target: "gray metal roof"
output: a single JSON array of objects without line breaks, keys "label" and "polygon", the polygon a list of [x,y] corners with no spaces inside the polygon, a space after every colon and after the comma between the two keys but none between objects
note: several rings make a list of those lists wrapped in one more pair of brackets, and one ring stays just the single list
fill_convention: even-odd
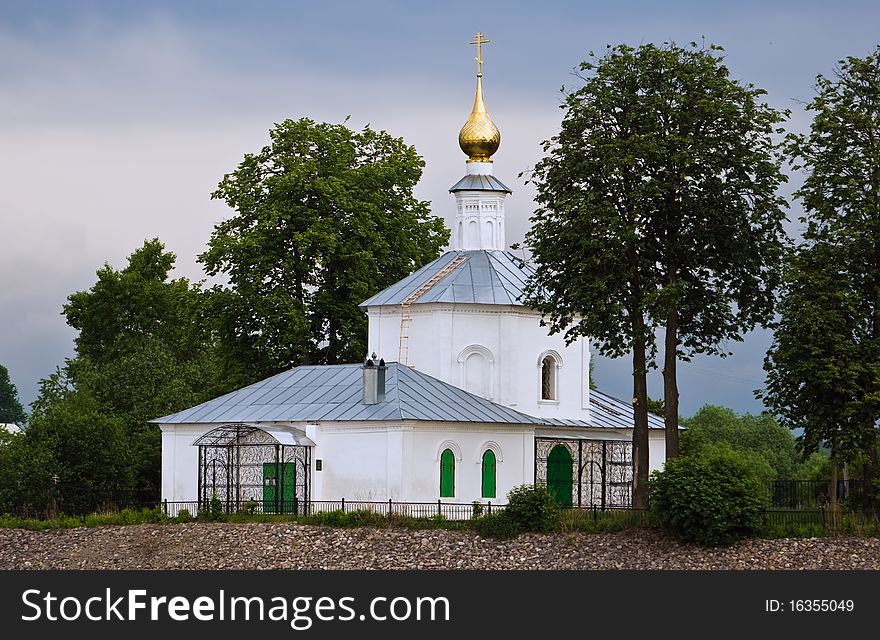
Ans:
[{"label": "gray metal roof", "polygon": [[448,190],[451,193],[468,190],[491,191],[510,193],[513,192],[498,179],[491,175],[466,175]]},{"label": "gray metal roof", "polygon": [[[583,428],[627,428],[632,426],[632,408],[627,403],[595,391],[591,391],[591,421],[536,418],[477,396],[416,370],[390,362],[387,366],[384,399],[374,405],[363,404],[363,372],[360,364],[301,366],[180,412],[152,420],[157,424],[241,423],[245,426],[268,422],[349,421],[359,422],[393,420],[517,424],[539,426]],[[662,428],[664,424],[662,418],[649,414],[649,428]]]},{"label": "gray metal roof", "polygon": [[443,303],[461,303],[511,305],[524,306],[521,301],[526,282],[535,269],[509,251],[474,250],[470,251],[450,251],[407,277],[361,303],[361,307],[402,304],[411,295],[458,256],[465,256],[465,260],[454,268],[449,274],[416,300],[412,304]]},{"label": "gray metal roof", "polygon": [[[590,426],[601,428],[619,428],[623,426],[633,427],[633,408],[630,403],[595,390],[590,390]],[[664,417],[648,412],[648,429],[665,429]]]},{"label": "gray metal roof", "polygon": [[161,424],[202,423],[244,423],[269,422],[406,420],[541,425],[542,420],[479,397],[406,366],[390,363],[386,372],[386,392],[383,400],[374,405],[363,404],[363,372],[360,364],[313,366],[301,366],[183,411],[151,421]]}]

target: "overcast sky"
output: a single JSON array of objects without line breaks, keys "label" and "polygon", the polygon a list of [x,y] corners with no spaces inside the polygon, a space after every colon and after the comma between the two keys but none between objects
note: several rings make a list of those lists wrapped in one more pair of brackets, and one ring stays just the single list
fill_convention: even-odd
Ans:
[{"label": "overcast sky", "polygon": [[[805,130],[809,121],[801,105],[811,98],[815,74],[831,74],[838,58],[867,55],[880,40],[880,3],[874,1],[724,2],[383,2],[49,2],[0,0],[0,357],[26,405],[36,398],[39,382],[72,354],[73,332],[59,314],[68,294],[94,284],[96,270],[106,261],[118,269],[145,238],[158,237],[178,256],[177,274],[197,280],[204,277],[196,261],[216,223],[231,212],[208,196],[225,173],[234,169],[245,153],[261,149],[274,122],[306,116],[318,120],[384,129],[414,145],[428,163],[416,195],[431,201],[434,213],[452,219],[455,203],[446,190],[464,174],[464,158],[457,145],[457,132],[469,113],[473,95],[474,51],[467,43],[479,29],[493,42],[484,48],[486,105],[503,135],[493,170],[515,192],[507,199],[508,243],[521,241],[533,208],[532,192],[517,175],[541,158],[540,142],[556,133],[561,117],[559,88],[579,86],[571,72],[590,50],[600,51],[608,44],[704,40],[724,46],[733,77],[766,89],[771,105],[792,110],[791,130]],[[681,413],[689,416],[705,403],[723,404],[740,411],[761,411],[752,391],[763,383],[762,357],[770,341],[765,331],[730,346],[733,358],[703,358],[680,367]],[[632,389],[628,360],[599,360],[595,376],[601,389],[626,399]],[[654,372],[648,385],[651,396],[662,397],[662,377]]]}]

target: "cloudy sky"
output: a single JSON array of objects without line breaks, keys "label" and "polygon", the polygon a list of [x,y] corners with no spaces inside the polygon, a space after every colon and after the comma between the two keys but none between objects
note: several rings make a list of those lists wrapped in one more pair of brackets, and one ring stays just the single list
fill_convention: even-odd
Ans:
[{"label": "cloudy sky", "polygon": [[[454,203],[447,190],[464,172],[464,158],[457,146],[457,132],[469,112],[473,96],[474,50],[466,44],[479,29],[493,41],[484,49],[486,103],[504,138],[494,166],[496,175],[515,190],[508,200],[508,243],[520,241],[528,225],[533,193],[517,176],[541,158],[540,142],[556,133],[561,117],[559,88],[578,86],[571,72],[590,50],[600,51],[608,44],[704,40],[724,46],[733,77],[766,89],[771,105],[792,110],[791,130],[804,130],[809,121],[802,104],[811,98],[815,74],[831,74],[838,58],[867,55],[880,40],[880,4],[874,1],[799,2],[636,2],[596,0],[576,2],[249,2],[49,2],[0,0],[0,356],[26,405],[36,398],[39,381],[72,354],[73,333],[59,313],[68,294],[92,286],[96,270],[106,261],[118,269],[145,238],[158,237],[178,256],[177,275],[202,279],[195,256],[202,251],[215,224],[231,212],[208,196],[225,173],[234,169],[245,153],[259,151],[273,122],[306,116],[314,119],[384,129],[414,145],[428,163],[417,195],[432,202],[434,213],[451,219]],[[703,358],[680,367],[682,413],[689,416],[707,401],[753,412],[761,409],[752,392],[763,383],[762,359],[770,338],[764,331],[729,346],[735,355],[727,359]],[[628,360],[599,360],[596,374],[601,389],[623,398],[630,395]],[[662,397],[662,377],[655,372],[648,392]]]}]

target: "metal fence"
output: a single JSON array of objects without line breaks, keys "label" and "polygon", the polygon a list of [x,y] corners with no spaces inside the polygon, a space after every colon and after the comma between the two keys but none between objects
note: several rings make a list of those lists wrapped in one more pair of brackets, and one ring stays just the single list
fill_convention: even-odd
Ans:
[{"label": "metal fence", "polygon": [[[774,480],[767,485],[767,498],[771,511],[780,510],[821,510],[831,504],[832,488],[831,481],[790,480]],[[857,507],[861,502],[863,495],[863,482],[859,480],[837,481],[836,496],[839,504],[853,508]]]},{"label": "metal fence", "polygon": [[[249,501],[227,501],[217,502],[215,508],[226,514],[236,513],[274,515],[309,515],[337,511],[345,512],[366,511],[385,516],[395,516],[417,518],[441,517],[450,520],[467,520],[483,514],[496,512],[506,505],[491,503],[455,503],[439,501],[431,502],[373,501],[350,500],[342,499],[337,501],[310,501],[306,502],[292,501],[277,502]],[[165,515],[177,518],[183,508],[194,517],[200,512],[211,511],[211,503],[192,501],[163,501],[160,506]]]},{"label": "metal fence", "polygon": [[[492,502],[464,503],[444,501],[409,502],[392,500],[370,501],[341,499],[332,501],[295,499],[286,501],[256,500],[222,501],[218,506],[222,514],[239,513],[286,515],[307,515],[335,511],[367,511],[378,514],[417,518],[441,517],[450,520],[465,520],[504,508],[505,504]],[[125,508],[139,509],[159,507],[168,517],[177,517],[184,508],[194,517],[211,507],[211,501],[160,501],[141,492],[102,491],[67,487],[66,495],[51,499],[50,506],[27,504],[4,508],[11,515],[36,518],[50,518],[57,515],[78,515],[115,513]],[[768,523],[811,523],[834,526],[827,518],[840,516],[830,513],[832,487],[830,481],[776,480],[765,485]],[[862,512],[863,483],[859,480],[841,481],[836,484],[836,492],[841,513]],[[584,518],[586,514],[597,519],[603,514],[637,513],[628,506],[575,505],[565,508],[563,518]],[[644,513],[630,517],[640,521],[645,519]],[[630,516],[617,515],[617,519],[623,520]]]}]

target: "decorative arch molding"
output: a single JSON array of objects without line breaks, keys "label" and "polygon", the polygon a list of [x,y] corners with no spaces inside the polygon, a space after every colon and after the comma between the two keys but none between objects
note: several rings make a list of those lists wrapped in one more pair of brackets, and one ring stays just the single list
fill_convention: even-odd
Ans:
[{"label": "decorative arch molding", "polygon": [[547,349],[542,351],[537,360],[536,364],[539,369],[543,366],[543,362],[546,357],[550,356],[554,359],[556,363],[557,369],[562,368],[563,364],[563,359],[559,352],[554,349]]},{"label": "decorative arch molding", "polygon": [[495,366],[495,359],[490,349],[483,345],[479,344],[471,344],[462,349],[456,358],[459,365],[459,372],[460,388],[473,392],[469,387],[467,376],[467,362],[468,358],[474,355],[478,355],[485,359],[486,365],[488,369],[487,378],[484,382],[486,393],[484,397],[489,400],[493,400],[495,396],[496,381]]},{"label": "decorative arch molding", "polygon": [[538,399],[539,403],[545,403],[558,404],[559,400],[559,370],[563,367],[563,363],[560,353],[553,349],[546,349],[540,355],[537,363],[538,373]]},{"label": "decorative arch molding", "polygon": [[457,360],[461,365],[466,361],[467,357],[475,353],[478,353],[484,356],[487,360],[489,364],[494,364],[494,357],[491,351],[483,345],[477,344],[473,344],[462,349],[457,358]]},{"label": "decorative arch molding", "polygon": [[440,444],[436,450],[435,461],[439,463],[444,450],[448,449],[452,451],[456,462],[462,462],[462,452],[460,446],[455,441],[447,439]]},{"label": "decorative arch molding", "polygon": [[486,441],[479,450],[479,454],[477,458],[477,463],[482,464],[484,454],[487,450],[491,450],[495,455],[497,462],[503,462],[502,450],[499,444],[494,441]]}]

